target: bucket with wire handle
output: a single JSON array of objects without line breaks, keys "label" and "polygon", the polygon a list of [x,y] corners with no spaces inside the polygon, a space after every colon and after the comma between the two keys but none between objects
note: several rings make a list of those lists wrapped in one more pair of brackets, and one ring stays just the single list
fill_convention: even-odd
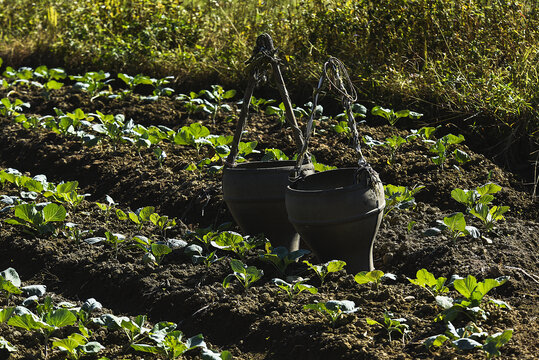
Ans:
[{"label": "bucket with wire handle", "polygon": [[257,39],[255,48],[252,56],[248,61],[249,81],[244,95],[243,102],[230,153],[224,166],[222,183],[223,191],[223,197],[234,219],[244,233],[250,235],[257,235],[263,233],[270,241],[273,246],[285,246],[291,251],[298,250],[300,238],[288,220],[285,204],[285,191],[290,182],[290,175],[295,170],[305,175],[314,173],[314,168],[309,159],[298,165],[296,161],[263,161],[236,163],[241,139],[249,112],[249,105],[255,86],[266,78],[266,72],[270,64],[273,71],[273,76],[279,91],[285,107],[286,119],[293,132],[296,143],[297,150],[302,149],[304,144],[303,135],[297,124],[287,90],[283,80],[279,66],[280,62],[276,55],[277,50],[273,46],[273,42],[269,34],[262,34]]},{"label": "bucket with wire handle", "polygon": [[285,198],[286,207],[289,219],[301,237],[322,262],[333,260],[344,260],[347,264],[346,269],[351,272],[374,270],[373,251],[374,240],[382,220],[385,201],[383,186],[378,175],[370,166],[362,155],[356,123],[351,108],[357,97],[345,67],[340,60],[331,56],[324,66],[322,74],[314,94],[313,109],[317,106],[318,96],[324,84],[329,83],[330,89],[337,91],[341,97],[353,138],[353,144],[359,156],[358,167],[344,168],[306,175],[301,173],[300,166],[307,152],[308,143],[312,129],[314,111],[312,111],[305,134],[305,141],[297,159],[295,179],[287,188]]}]

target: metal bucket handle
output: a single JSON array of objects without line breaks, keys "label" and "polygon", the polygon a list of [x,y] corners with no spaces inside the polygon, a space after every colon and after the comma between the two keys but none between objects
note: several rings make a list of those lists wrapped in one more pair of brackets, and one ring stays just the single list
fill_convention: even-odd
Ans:
[{"label": "metal bucket handle", "polygon": [[321,76],[319,80],[318,85],[314,92],[310,117],[306,126],[304,143],[298,155],[296,164],[293,176],[291,180],[297,180],[303,176],[300,170],[301,164],[303,163],[305,155],[308,155],[308,144],[312,133],[313,121],[319,95],[325,82],[327,81],[329,89],[338,93],[341,97],[341,101],[343,105],[352,134],[354,148],[359,155],[358,166],[355,178],[355,184],[364,182],[370,187],[376,183],[380,182],[379,176],[371,167],[365,159],[362,153],[360,143],[356,122],[352,111],[351,106],[357,99],[357,94],[354,86],[351,81],[345,66],[340,60],[334,57],[330,57],[324,64]]},{"label": "metal bucket handle", "polygon": [[255,86],[266,79],[267,64],[271,64],[273,71],[274,78],[284,104],[287,122],[292,129],[297,148],[297,152],[304,147],[304,140],[302,132],[299,128],[292,108],[291,101],[282,76],[280,68],[281,61],[276,55],[278,49],[274,48],[273,41],[269,34],[264,33],[258,36],[251,58],[245,62],[248,66],[249,78],[245,93],[244,94],[242,107],[233,140],[231,151],[225,162],[225,166],[230,167],[234,167],[237,156],[239,152],[239,146],[249,113],[249,108],[250,102]]}]

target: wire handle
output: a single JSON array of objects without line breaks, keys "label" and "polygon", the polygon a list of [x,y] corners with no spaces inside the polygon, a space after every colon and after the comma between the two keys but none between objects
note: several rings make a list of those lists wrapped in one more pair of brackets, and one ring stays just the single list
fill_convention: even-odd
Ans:
[{"label": "wire handle", "polygon": [[367,170],[370,180],[370,185],[380,181],[378,175],[369,165],[362,154],[358,132],[356,123],[351,106],[357,99],[357,93],[344,64],[338,59],[334,57],[330,57],[324,64],[321,76],[313,95],[313,99],[310,117],[306,125],[305,140],[299,153],[293,175],[296,180],[301,177],[300,167],[304,160],[304,158],[308,153],[308,144],[312,133],[313,121],[319,95],[325,82],[327,82],[329,89],[334,91],[341,96],[341,100],[347,116],[347,121],[352,133],[353,143],[354,148],[359,155],[358,168],[356,174],[356,183],[360,181],[359,178],[362,170]]},{"label": "wire handle", "polygon": [[304,140],[303,135],[297,123],[292,107],[291,101],[283,79],[280,67],[281,61],[276,55],[278,49],[274,48],[273,41],[269,34],[264,33],[258,36],[251,58],[245,62],[248,66],[249,78],[245,93],[244,94],[242,107],[233,140],[231,151],[225,162],[225,166],[234,167],[239,150],[239,146],[249,113],[249,106],[254,89],[256,85],[266,80],[267,76],[267,64],[271,65],[275,82],[280,93],[285,108],[286,120],[293,132],[298,153],[304,146]]}]

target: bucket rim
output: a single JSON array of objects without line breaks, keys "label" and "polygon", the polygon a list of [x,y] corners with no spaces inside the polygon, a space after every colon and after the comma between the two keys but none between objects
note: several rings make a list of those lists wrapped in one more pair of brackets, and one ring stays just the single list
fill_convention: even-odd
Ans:
[{"label": "bucket rim", "polygon": [[308,194],[316,194],[338,192],[349,192],[358,190],[359,187],[365,189],[365,186],[361,184],[354,184],[324,189],[310,189],[306,190],[302,189],[297,189],[295,186],[301,181],[308,177],[317,176],[328,176],[334,173],[346,171],[357,170],[357,167],[350,167],[344,168],[335,169],[308,175],[306,177],[299,179],[288,185],[286,191],[287,193]]},{"label": "bucket rim", "polygon": [[[223,171],[259,171],[281,169],[288,169],[292,170],[295,166],[296,162],[295,160],[278,160],[274,161],[251,161],[238,163],[233,167],[224,166]],[[306,164],[302,166],[310,165]]]}]

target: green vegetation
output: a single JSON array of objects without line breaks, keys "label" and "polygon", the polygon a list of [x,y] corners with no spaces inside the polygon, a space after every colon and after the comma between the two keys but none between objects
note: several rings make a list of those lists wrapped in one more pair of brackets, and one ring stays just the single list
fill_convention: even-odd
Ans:
[{"label": "green vegetation", "polygon": [[[506,133],[539,135],[537,86],[539,77],[536,66],[539,59],[539,15],[536,2],[523,0],[511,2],[471,0],[398,1],[384,2],[322,0],[306,2],[279,0],[260,2],[211,1],[193,0],[180,3],[171,0],[95,1],[60,1],[35,3],[29,0],[21,0],[10,4],[0,15],[0,54],[6,63],[17,64],[30,53],[39,58],[51,53],[66,67],[84,71],[100,66],[107,72],[136,74],[144,73],[157,78],[173,74],[180,76],[189,73],[195,83],[214,74],[235,85],[244,78],[243,63],[250,55],[255,38],[262,32],[270,32],[290,64],[293,87],[301,89],[310,78],[314,68],[331,54],[350,66],[353,79],[367,98],[383,100],[394,94],[404,103],[419,100],[427,107],[430,103],[463,119],[474,115],[475,126],[497,128]],[[51,81],[46,76],[41,82]]]}]

